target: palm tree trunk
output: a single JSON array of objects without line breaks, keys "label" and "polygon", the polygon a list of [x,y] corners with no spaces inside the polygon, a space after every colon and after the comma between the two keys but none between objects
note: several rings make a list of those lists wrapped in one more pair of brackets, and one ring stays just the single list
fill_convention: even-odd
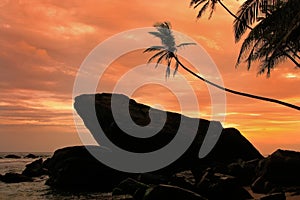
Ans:
[{"label": "palm tree trunk", "polygon": [[246,93],[237,91],[223,87],[208,80],[200,76],[182,64],[176,55],[174,55],[174,58],[179,65],[185,70],[194,76],[203,81],[217,88],[233,94],[242,96],[246,97],[260,100],[274,103],[282,105],[299,111],[300,109],[300,107],[289,103],[274,99],[270,98],[264,97],[259,96]]},{"label": "palm tree trunk", "polygon": [[[238,17],[232,12],[223,4],[221,0],[218,0],[219,4],[233,17],[237,20],[241,22],[240,18]],[[297,67],[299,68],[300,67],[300,63],[293,58],[292,56],[285,52],[286,51],[281,50],[296,66]],[[254,29],[247,24],[244,25],[249,29],[252,30]],[[295,52],[291,50],[292,54],[293,52],[295,56],[296,55],[297,58],[298,56]]]}]

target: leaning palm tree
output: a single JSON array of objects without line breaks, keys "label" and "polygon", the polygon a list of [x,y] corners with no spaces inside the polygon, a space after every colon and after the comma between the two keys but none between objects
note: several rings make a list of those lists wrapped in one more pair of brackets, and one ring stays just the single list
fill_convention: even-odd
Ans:
[{"label": "leaning palm tree", "polygon": [[156,67],[164,61],[167,63],[166,74],[166,78],[170,76],[170,69],[172,61],[176,62],[175,63],[175,67],[174,74],[178,71],[179,66],[194,76],[203,81],[217,88],[233,94],[264,101],[271,102],[285,106],[293,109],[300,110],[300,107],[289,103],[274,99],[250,94],[229,89],[212,82],[202,77],[191,70],[184,65],[182,63],[176,53],[177,48],[188,45],[193,45],[196,43],[184,43],[176,45],[175,39],[171,29],[171,26],[169,22],[165,22],[161,23],[157,23],[153,26],[158,30],[155,32],[148,32],[157,37],[161,40],[162,46],[152,46],[146,49],[143,53],[150,52],[154,52],[159,51],[153,55],[148,61],[149,63],[156,59]]}]

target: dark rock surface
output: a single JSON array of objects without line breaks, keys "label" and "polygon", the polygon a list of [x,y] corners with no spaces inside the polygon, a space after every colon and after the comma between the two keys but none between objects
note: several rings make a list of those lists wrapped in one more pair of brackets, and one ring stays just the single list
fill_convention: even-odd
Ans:
[{"label": "dark rock surface", "polygon": [[[199,124],[196,128],[197,133],[191,145],[188,149],[176,162],[169,166],[165,172],[172,174],[178,169],[182,170],[189,169],[192,165],[196,168],[199,161],[198,154],[209,127],[217,131],[212,133],[218,138],[217,130],[222,130],[220,138],[216,145],[210,153],[205,159],[208,163],[211,161],[225,163],[230,163],[240,158],[245,161],[264,158],[262,156],[248,140],[237,130],[233,128],[228,128],[222,129],[220,122],[191,118],[172,112],[166,112],[166,121],[163,127],[158,133],[153,136],[145,138],[142,131],[140,134],[140,138],[132,136],[121,130],[114,119],[112,112],[111,104],[112,94],[103,93],[94,95],[82,95],[75,98],[74,106],[77,112],[83,120],[86,126],[100,145],[101,141],[100,134],[104,134],[116,145],[125,150],[133,152],[150,152],[162,148],[172,140],[177,133],[182,118],[190,123],[194,123],[196,119]],[[144,126],[150,124],[149,109],[156,117],[160,118],[164,112],[136,102],[124,95],[117,94],[113,94],[114,100],[118,103],[113,106],[120,105],[117,109],[118,118],[127,117],[126,112],[128,112],[128,101],[129,103],[129,112],[132,119],[137,125]],[[190,137],[191,127],[183,125],[185,132],[185,137]],[[99,130],[99,123],[103,131]]]},{"label": "dark rock surface", "polygon": [[[49,178],[45,184],[58,188],[70,190],[93,191],[112,191],[113,187],[117,185],[121,181],[128,177],[129,175],[125,173],[120,172],[109,167],[101,163],[89,153],[87,149],[83,146],[76,146],[72,147],[68,147],[55,151],[54,155],[43,166],[48,169],[49,174]],[[96,146],[94,147],[89,147],[101,151],[99,152],[107,153],[107,150]]]},{"label": "dark rock surface", "polygon": [[259,193],[267,193],[273,191],[280,191],[280,188],[294,186],[300,186],[300,152],[289,151],[285,150],[281,150],[279,149],[266,158],[260,161],[257,170],[255,180],[252,185],[252,191]]},{"label": "dark rock surface", "polygon": [[41,158],[37,160],[36,160],[31,163],[26,165],[25,169],[23,170],[22,174],[29,177],[37,177],[42,175],[46,175],[47,174],[47,170],[43,168],[43,159]]},{"label": "dark rock surface", "polygon": [[243,185],[249,185],[252,183],[253,183],[256,173],[256,169],[260,160],[258,159],[254,159],[256,160],[247,161],[239,160],[236,162],[232,163],[227,166],[227,170],[226,173],[235,177],[236,177],[239,182]]},{"label": "dark rock surface", "polygon": [[7,158],[18,159],[22,157],[14,154],[10,154],[8,155],[7,155],[3,158]]},{"label": "dark rock surface", "polygon": [[145,193],[145,192],[150,186],[136,180],[131,178],[127,178],[115,187],[112,192],[113,196],[119,195],[123,195],[127,194],[131,195],[135,199],[142,199]]},{"label": "dark rock surface", "polygon": [[15,173],[6,173],[5,175],[1,175],[0,177],[0,181],[7,183],[12,183],[27,182],[31,182],[33,181],[32,178],[26,176],[21,174]]},{"label": "dark rock surface", "polygon": [[206,197],[211,200],[227,199],[236,200],[241,200],[252,199],[252,196],[240,185],[235,177],[228,175],[213,172],[211,169],[207,169],[199,183],[197,185],[197,189],[198,193],[202,194]]}]

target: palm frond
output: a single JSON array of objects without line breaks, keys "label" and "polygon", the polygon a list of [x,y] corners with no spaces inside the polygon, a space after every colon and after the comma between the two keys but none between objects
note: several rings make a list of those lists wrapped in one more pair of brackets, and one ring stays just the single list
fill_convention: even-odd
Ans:
[{"label": "palm frond", "polygon": [[201,18],[203,14],[204,14],[207,9],[209,5],[209,1],[205,3],[203,7],[199,10],[197,17],[197,19]]},{"label": "palm frond", "polygon": [[143,51],[144,53],[147,52],[158,51],[164,49],[164,46],[152,46]]},{"label": "palm frond", "polygon": [[[160,56],[165,53],[167,52],[165,50],[161,50],[163,51],[160,51],[151,57],[150,58],[148,61],[148,63],[152,62],[153,60],[159,56]],[[144,52],[146,52],[145,50]]]},{"label": "palm frond", "polygon": [[235,41],[238,42],[241,38],[242,35],[246,32],[247,28],[257,21],[258,21],[259,7],[259,1],[261,0],[246,0],[239,9],[237,13],[237,19],[234,20],[234,27]]},{"label": "palm frond", "polygon": [[194,6],[192,7],[195,9],[196,8],[203,3],[207,1],[210,1],[208,0],[192,0],[190,3],[190,7]]},{"label": "palm frond", "polygon": [[173,76],[175,76],[177,72],[179,67],[179,63],[177,61],[175,64],[174,73],[173,71]]},{"label": "palm frond", "polygon": [[159,57],[156,64],[155,68],[157,68],[159,64],[163,61],[163,57],[164,58],[166,59],[166,55],[169,53],[166,51],[165,50],[164,54]]}]

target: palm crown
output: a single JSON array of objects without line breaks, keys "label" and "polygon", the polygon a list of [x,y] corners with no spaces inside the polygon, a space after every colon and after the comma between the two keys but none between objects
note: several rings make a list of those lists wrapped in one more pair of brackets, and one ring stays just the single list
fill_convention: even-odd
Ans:
[{"label": "palm crown", "polygon": [[148,32],[156,37],[157,37],[161,40],[162,46],[152,46],[148,48],[144,51],[144,53],[146,52],[159,51],[151,57],[148,61],[148,63],[152,62],[155,58],[157,61],[156,67],[165,60],[167,64],[166,73],[166,77],[167,79],[170,75],[170,67],[173,59],[175,59],[175,67],[173,75],[175,75],[178,70],[179,64],[177,60],[176,62],[176,54],[177,48],[178,48],[189,45],[195,45],[195,43],[182,43],[178,45],[176,45],[175,38],[171,29],[171,25],[169,22],[165,22],[161,23],[157,23],[153,26],[158,30],[154,32]]}]

